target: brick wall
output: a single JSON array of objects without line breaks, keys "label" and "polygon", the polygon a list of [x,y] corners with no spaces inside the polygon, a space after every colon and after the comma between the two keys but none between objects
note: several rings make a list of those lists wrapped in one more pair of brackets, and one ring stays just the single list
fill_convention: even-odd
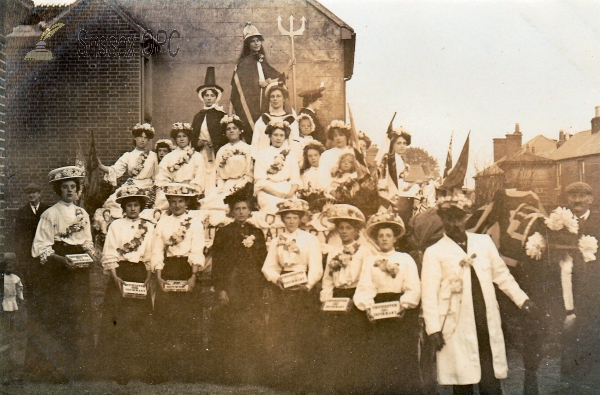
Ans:
[{"label": "brick wall", "polygon": [[[296,19],[294,26],[295,30],[300,29],[302,16],[307,19],[306,28],[303,35],[295,38],[297,92],[318,87],[322,80],[325,84],[324,106],[321,113],[322,121],[327,124],[334,119],[344,119],[345,110],[344,56],[342,38],[342,28],[331,19],[304,0],[279,0],[275,1],[253,0],[236,1],[230,0],[189,0],[167,1],[154,0],[140,1],[117,0],[118,5],[140,24],[156,33],[160,28],[170,33],[175,28],[181,35],[181,39],[173,39],[171,51],[180,48],[175,58],[169,55],[165,45],[162,52],[152,57],[153,67],[153,82],[152,121],[159,137],[167,136],[172,123],[178,121],[191,121],[202,105],[195,91],[196,87],[202,85],[207,66],[215,66],[217,83],[225,89],[221,102],[227,112],[231,90],[231,80],[234,68],[242,49],[243,41],[242,31],[246,21],[251,21],[265,38],[263,43],[269,63],[279,70],[283,70],[290,59],[291,53],[290,37],[280,35],[276,18],[281,15],[283,28],[289,29],[289,18],[292,14]],[[291,73],[287,84],[292,94]],[[298,107],[302,107],[302,100],[298,97]]]},{"label": "brick wall", "polygon": [[[87,155],[90,143],[90,131],[94,131],[99,157],[106,163],[112,163],[124,152],[131,149],[130,129],[140,118],[140,45],[133,45],[134,53],[132,57],[113,56],[81,57],[84,46],[78,40],[79,29],[86,28],[88,37],[95,38],[109,35],[138,38],[140,34],[106,3],[100,0],[92,0],[80,3],[59,20],[67,25],[47,41],[47,48],[53,52],[55,60],[42,62],[26,62],[22,59],[35,45],[41,32],[34,26],[23,27],[8,37],[7,54],[7,139],[6,170],[8,177],[5,196],[7,208],[13,212],[24,203],[23,187],[30,182],[39,183],[43,188],[43,200],[50,203],[56,202],[56,198],[47,183],[47,173],[58,166],[73,165],[79,144]],[[11,222],[9,214],[6,221]]]}]

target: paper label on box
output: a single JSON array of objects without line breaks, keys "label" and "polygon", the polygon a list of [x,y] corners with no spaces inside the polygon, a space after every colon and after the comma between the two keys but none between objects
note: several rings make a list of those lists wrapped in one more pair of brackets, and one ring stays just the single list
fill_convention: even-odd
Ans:
[{"label": "paper label on box", "polygon": [[147,293],[147,289],[145,283],[129,282],[124,282],[122,288],[122,296],[129,298],[136,298],[145,299]]},{"label": "paper label on box", "polygon": [[390,318],[398,317],[400,312],[400,301],[395,301],[393,302],[377,303],[373,305],[370,309],[370,315],[369,313],[370,318],[374,320]]},{"label": "paper label on box", "polygon": [[94,261],[93,260],[87,253],[82,253],[84,254],[71,254],[65,255],[68,261],[68,265],[73,268],[86,268],[90,266]]},{"label": "paper label on box", "polygon": [[305,272],[291,272],[281,275],[280,278],[284,288],[288,288],[296,285],[305,284],[308,282],[307,277]]},{"label": "paper label on box", "polygon": [[189,288],[188,283],[186,280],[166,280],[165,284],[164,285],[164,290],[168,292],[188,292]]},{"label": "paper label on box", "polygon": [[322,311],[329,312],[346,312],[350,310],[352,306],[352,302],[350,298],[332,298],[324,302],[322,309]]}]

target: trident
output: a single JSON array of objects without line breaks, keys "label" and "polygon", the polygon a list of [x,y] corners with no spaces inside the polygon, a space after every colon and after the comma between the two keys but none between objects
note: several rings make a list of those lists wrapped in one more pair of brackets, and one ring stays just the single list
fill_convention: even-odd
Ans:
[{"label": "trident", "polygon": [[[294,36],[301,36],[305,30],[305,26],[306,20],[303,16],[301,20],[302,24],[300,29],[294,31],[294,18],[291,14],[289,18],[290,24],[290,30],[288,31],[283,28],[281,23],[282,21],[281,15],[277,18],[279,31],[280,31],[281,35],[286,35],[291,38],[292,58],[295,60],[294,42]],[[295,67],[295,61],[292,65],[293,92],[294,98],[294,108],[297,108],[296,80]]]}]

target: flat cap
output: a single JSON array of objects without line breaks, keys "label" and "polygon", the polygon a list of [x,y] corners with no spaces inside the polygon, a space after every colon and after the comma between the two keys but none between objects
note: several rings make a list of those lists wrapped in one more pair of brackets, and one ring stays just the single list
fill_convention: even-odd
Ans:
[{"label": "flat cap", "polygon": [[589,195],[593,195],[593,191],[592,187],[588,184],[583,182],[575,182],[568,185],[565,189],[565,194],[579,193],[583,193]]},{"label": "flat cap", "polygon": [[24,188],[24,192],[26,193],[39,192],[41,191],[41,189],[37,184],[31,183]]}]

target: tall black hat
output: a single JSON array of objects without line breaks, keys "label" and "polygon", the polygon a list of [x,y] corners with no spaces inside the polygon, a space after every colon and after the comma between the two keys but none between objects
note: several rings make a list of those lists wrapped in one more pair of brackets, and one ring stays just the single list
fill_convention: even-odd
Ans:
[{"label": "tall black hat", "polygon": [[214,89],[218,91],[217,103],[221,97],[222,92],[225,90],[221,87],[216,84],[215,68],[211,66],[207,68],[206,73],[204,84],[196,89],[197,93],[201,96],[204,91],[208,89]]}]

